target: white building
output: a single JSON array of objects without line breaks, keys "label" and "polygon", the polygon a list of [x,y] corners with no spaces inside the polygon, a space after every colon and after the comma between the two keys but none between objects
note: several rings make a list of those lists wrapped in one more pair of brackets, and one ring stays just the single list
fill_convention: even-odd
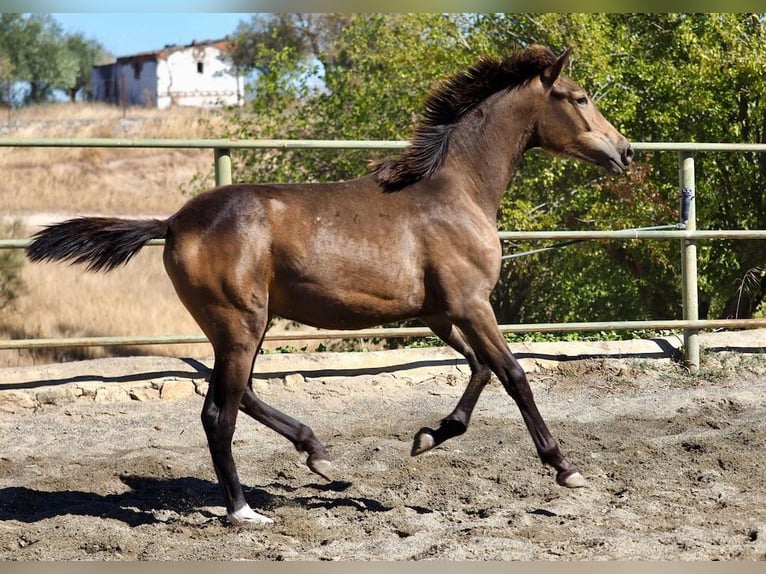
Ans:
[{"label": "white building", "polygon": [[210,40],[183,46],[167,46],[161,50],[120,57],[114,63],[93,67],[93,100],[128,106],[133,105],[149,106],[163,109],[173,106],[213,107],[223,105],[241,105],[244,101],[244,79],[233,66],[226,54],[227,40]]}]

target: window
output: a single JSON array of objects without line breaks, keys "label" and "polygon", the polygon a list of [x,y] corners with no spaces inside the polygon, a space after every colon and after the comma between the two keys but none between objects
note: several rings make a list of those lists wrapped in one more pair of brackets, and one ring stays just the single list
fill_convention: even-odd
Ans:
[{"label": "window", "polygon": [[197,73],[199,74],[203,74],[204,70],[204,66],[203,62],[197,62]]}]

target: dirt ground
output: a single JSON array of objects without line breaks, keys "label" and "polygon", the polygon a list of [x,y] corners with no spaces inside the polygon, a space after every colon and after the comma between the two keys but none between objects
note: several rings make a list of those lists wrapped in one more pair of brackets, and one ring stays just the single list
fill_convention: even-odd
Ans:
[{"label": "dirt ground", "polygon": [[[694,376],[670,359],[675,344],[651,340],[616,347],[563,344],[530,344],[519,351],[541,410],[566,455],[578,465],[590,487],[573,491],[556,486],[552,472],[540,464],[515,406],[496,381],[484,392],[468,432],[419,457],[409,457],[412,435],[423,425],[433,426],[454,407],[465,385],[465,366],[446,350],[386,352],[387,365],[373,364],[382,356],[280,356],[256,365],[255,389],[263,399],[309,424],[334,458],[336,481],[329,484],[310,472],[290,443],[242,415],[235,436],[235,456],[250,505],[276,522],[261,528],[228,526],[199,419],[209,361],[125,358],[0,371],[0,394],[7,398],[0,416],[0,560],[603,560],[766,560],[766,330],[749,332],[710,334],[704,340],[704,365]],[[197,391],[170,397],[171,383],[190,383]]]}]

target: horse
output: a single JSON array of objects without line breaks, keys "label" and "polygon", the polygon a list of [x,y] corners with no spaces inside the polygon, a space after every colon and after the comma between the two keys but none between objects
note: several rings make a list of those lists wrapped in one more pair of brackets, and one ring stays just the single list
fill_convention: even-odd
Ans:
[{"label": "horse", "polygon": [[214,362],[200,417],[230,524],[267,524],[273,520],[251,509],[245,498],[232,454],[232,439],[239,410],[288,439],[306,457],[307,468],[331,482],[331,458],[310,427],[263,402],[253,391],[251,381],[254,364],[273,315],[319,328],[357,329],[417,318],[466,360],[471,374],[457,406],[435,428],[423,427],[414,436],[410,455],[417,456],[467,431],[475,404],[494,374],[517,405],[542,463],[554,468],[558,485],[576,489],[587,484],[577,467],[564,456],[538,410],[525,373],[500,332],[489,297],[499,277],[502,250],[497,232],[497,212],[515,167],[525,152],[533,148],[595,164],[616,175],[628,169],[634,154],[630,143],[599,111],[584,89],[562,73],[572,54],[569,48],[557,55],[547,47],[534,45],[502,57],[481,56],[473,65],[442,80],[426,94],[425,106],[407,147],[393,157],[374,162],[358,178],[328,183],[228,184],[198,194],[167,219],[129,219],[109,217],[78,217],[45,227],[33,235],[25,253],[31,261],[66,261],[85,265],[88,270],[105,272],[124,264],[150,240],[164,238],[163,263],[178,296],[213,346]]}]

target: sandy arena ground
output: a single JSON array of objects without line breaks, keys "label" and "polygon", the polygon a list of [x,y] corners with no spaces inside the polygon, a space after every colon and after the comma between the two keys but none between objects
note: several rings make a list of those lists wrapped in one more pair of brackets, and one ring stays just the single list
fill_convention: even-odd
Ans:
[{"label": "sandy arena ground", "polygon": [[307,469],[301,456],[282,438],[241,414],[233,450],[251,507],[275,519],[274,525],[258,528],[228,526],[199,418],[210,360],[135,357],[0,370],[0,559],[5,560],[581,560],[765,560],[766,548],[766,330],[704,335],[704,367],[693,377],[669,358],[679,343],[673,339],[602,344],[537,344],[514,348],[526,368],[540,409],[566,455],[578,465],[590,487],[572,491],[556,486],[552,472],[540,464],[516,407],[496,381],[483,394],[468,432],[417,458],[409,455],[412,436],[421,426],[435,426],[455,405],[466,383],[466,366],[446,349],[311,355],[264,355],[256,365],[254,387],[262,399],[309,424],[334,458],[336,482],[327,483]]}]

